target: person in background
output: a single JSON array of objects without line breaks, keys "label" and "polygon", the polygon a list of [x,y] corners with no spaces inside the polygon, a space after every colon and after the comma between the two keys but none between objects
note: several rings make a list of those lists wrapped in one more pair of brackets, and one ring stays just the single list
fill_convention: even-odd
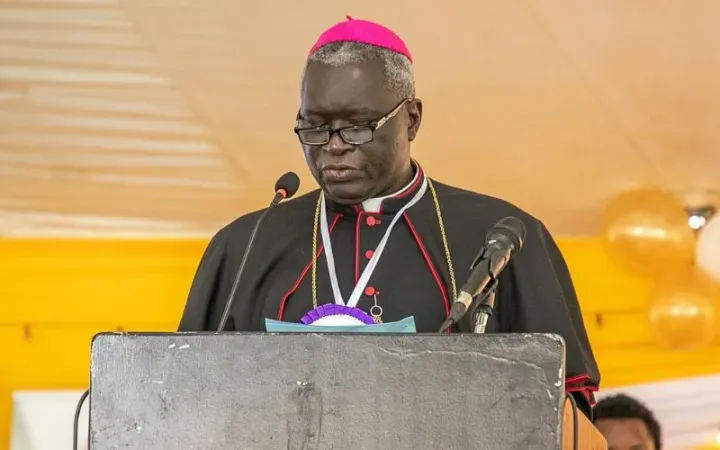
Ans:
[{"label": "person in background", "polygon": [[594,412],[594,424],[607,441],[609,450],[661,450],[662,446],[661,433],[661,427],[651,410],[647,408],[644,404],[636,399],[624,394],[620,394],[604,398],[595,405]]}]

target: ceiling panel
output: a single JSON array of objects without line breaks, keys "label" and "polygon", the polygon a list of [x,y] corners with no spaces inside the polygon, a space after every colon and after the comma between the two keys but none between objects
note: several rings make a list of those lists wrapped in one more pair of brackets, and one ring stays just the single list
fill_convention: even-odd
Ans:
[{"label": "ceiling panel", "polygon": [[326,0],[311,3],[163,0],[0,0],[0,233],[7,235],[54,233],[210,233],[239,214],[263,206],[276,177],[289,169],[300,172],[305,192],[314,187],[291,127],[298,104],[299,77],[307,50],[321,30],[349,15],[383,22],[403,36],[415,57],[419,97],[426,103],[423,126],[413,152],[432,176],[453,184],[508,199],[538,215],[557,235],[595,234],[603,201],[613,194],[638,185],[657,184],[680,190],[720,187],[720,126],[720,28],[720,3],[710,0],[681,3],[671,0],[606,1],[572,0],[459,1],[450,9],[429,0],[391,3],[370,0],[351,8]]}]

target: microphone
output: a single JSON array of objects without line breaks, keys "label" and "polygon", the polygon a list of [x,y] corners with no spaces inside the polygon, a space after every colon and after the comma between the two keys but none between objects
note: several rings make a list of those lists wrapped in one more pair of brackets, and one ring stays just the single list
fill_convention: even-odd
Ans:
[{"label": "microphone", "polygon": [[299,189],[300,180],[297,174],[293,172],[288,172],[280,177],[275,184],[275,194],[270,204],[261,214],[254,226],[247,244],[240,264],[235,276],[231,290],[226,301],[226,305],[216,332],[223,332],[229,318],[230,312],[235,300],[235,295],[245,268],[246,263],[260,225],[269,212],[272,210],[283,200],[291,198]]},{"label": "microphone", "polygon": [[[444,331],[461,320],[468,310],[474,299],[481,294],[491,296],[490,304],[494,302],[494,291],[497,284],[497,277],[509,262],[513,255],[521,249],[526,236],[526,227],[520,219],[513,217],[505,217],[496,223],[487,234],[483,247],[471,265],[471,272],[465,284],[461,287],[460,291],[451,308],[449,316],[439,331]],[[492,305],[484,312],[489,316],[492,312]]]}]

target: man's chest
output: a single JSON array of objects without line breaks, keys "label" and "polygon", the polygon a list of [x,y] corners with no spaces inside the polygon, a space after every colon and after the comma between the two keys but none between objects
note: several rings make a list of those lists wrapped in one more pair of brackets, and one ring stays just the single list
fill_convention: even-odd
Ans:
[{"label": "man's chest", "polygon": [[[296,261],[291,265],[281,263],[282,269],[268,278],[269,283],[276,276],[284,277],[284,290],[273,289],[263,303],[262,316],[296,322],[316,306],[336,302],[332,287],[332,274],[334,269],[342,301],[348,302],[355,287],[361,282],[361,293],[356,306],[369,314],[372,307],[375,313],[382,312],[382,321],[395,321],[411,315],[415,317],[418,329],[435,328],[445,319],[448,305],[452,301],[453,291],[450,279],[446,252],[442,248],[440,236],[424,236],[419,233],[411,219],[401,218],[389,234],[385,245],[381,247],[381,242],[386,235],[392,217],[361,214],[356,217],[338,219],[329,233],[334,265],[329,266],[326,249],[319,235],[316,240],[319,256],[313,265],[311,256],[312,232],[307,237],[306,261]],[[375,266],[370,264],[379,249],[383,249]],[[364,277],[368,283],[362,283]]]}]

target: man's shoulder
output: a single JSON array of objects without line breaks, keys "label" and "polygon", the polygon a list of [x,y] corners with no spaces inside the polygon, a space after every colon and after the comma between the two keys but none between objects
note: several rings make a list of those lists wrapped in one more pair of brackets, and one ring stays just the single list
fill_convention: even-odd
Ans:
[{"label": "man's shoulder", "polygon": [[469,225],[489,227],[493,225],[499,220],[508,216],[513,216],[518,218],[528,225],[532,223],[542,223],[539,219],[523,209],[508,201],[496,197],[467,190],[433,180],[441,207],[454,215],[462,215],[463,219],[467,221]]},{"label": "man's shoulder", "polygon": [[[260,228],[270,228],[275,236],[281,236],[291,230],[296,229],[306,223],[312,224],[312,220],[319,189],[280,203],[273,211],[268,214]],[[214,239],[224,240],[231,239],[247,240],[253,228],[268,207],[249,212],[240,216],[224,226],[217,232]]]}]

